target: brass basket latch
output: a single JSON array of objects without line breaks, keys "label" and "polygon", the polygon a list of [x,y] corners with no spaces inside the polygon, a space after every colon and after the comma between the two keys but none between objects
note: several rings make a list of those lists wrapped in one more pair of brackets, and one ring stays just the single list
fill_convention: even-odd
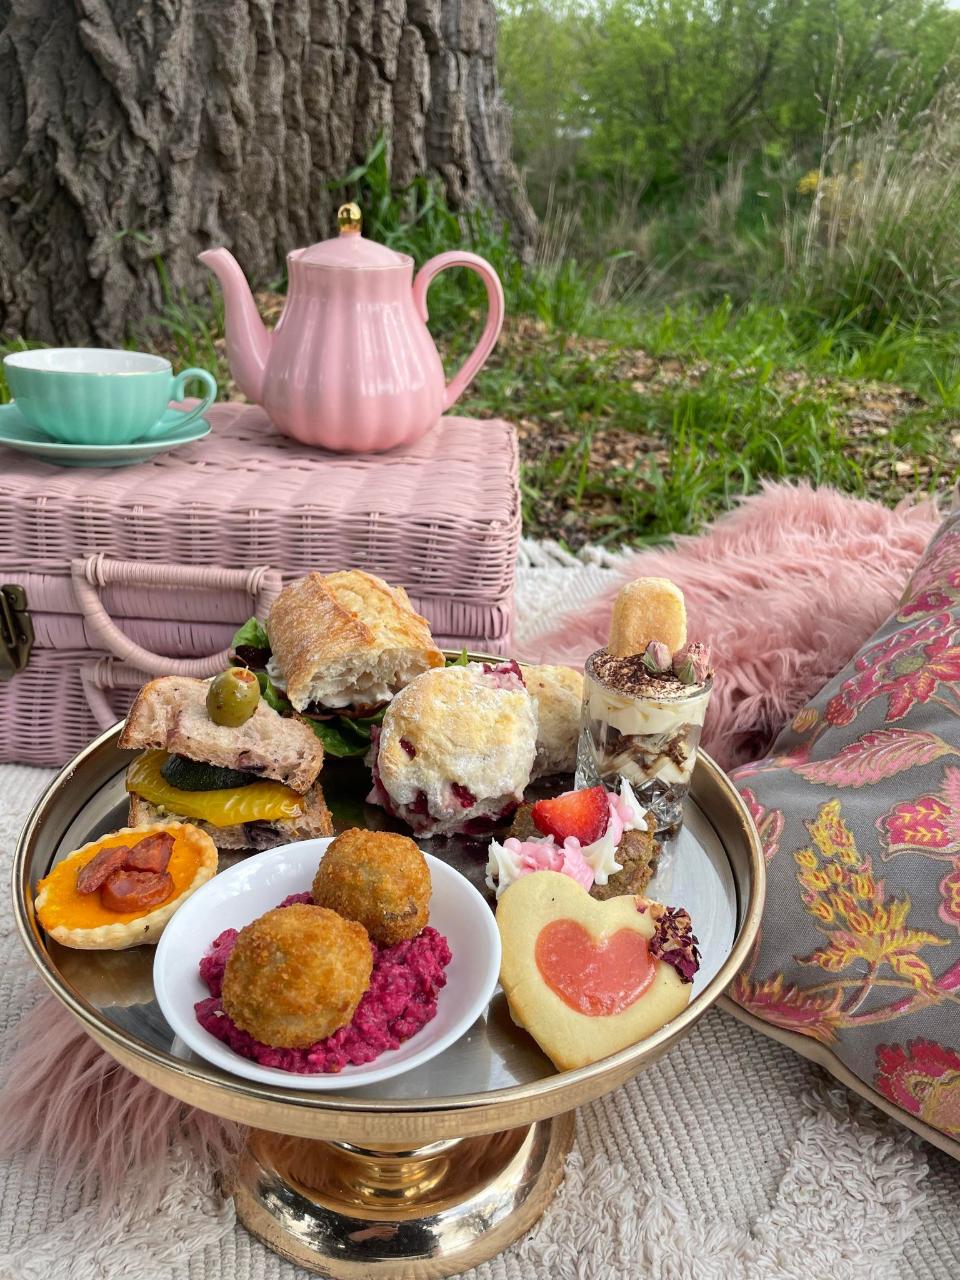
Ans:
[{"label": "brass basket latch", "polygon": [[26,591],[21,586],[9,584],[0,586],[0,681],[9,680],[26,666],[34,643],[34,628],[27,609]]}]

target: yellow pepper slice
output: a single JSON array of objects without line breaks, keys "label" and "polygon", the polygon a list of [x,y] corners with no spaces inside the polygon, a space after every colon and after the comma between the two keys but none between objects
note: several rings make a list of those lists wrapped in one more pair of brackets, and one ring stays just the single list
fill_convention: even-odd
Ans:
[{"label": "yellow pepper slice", "polygon": [[303,811],[304,798],[293,790],[275,781],[260,781],[244,787],[205,791],[189,791],[174,787],[162,776],[161,769],[168,756],[167,752],[156,750],[145,752],[128,767],[126,789],[173,815],[205,821],[217,827],[226,827],[241,823],[295,818]]}]

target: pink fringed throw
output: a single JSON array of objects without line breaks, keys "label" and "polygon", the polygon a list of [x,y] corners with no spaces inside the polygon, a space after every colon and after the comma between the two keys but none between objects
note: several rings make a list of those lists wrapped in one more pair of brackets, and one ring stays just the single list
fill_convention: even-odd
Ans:
[{"label": "pink fringed throw", "polygon": [[224,1168],[242,1145],[242,1127],[183,1104],[122,1068],[90,1038],[75,1018],[52,996],[44,993],[37,1005],[20,1021],[0,1086],[0,1153],[27,1152],[31,1158],[48,1160],[56,1172],[56,1185],[61,1190],[79,1174],[88,1193],[98,1190],[103,1213],[108,1213],[130,1175],[135,1174],[141,1206],[151,1208],[160,1202],[168,1152],[178,1138],[211,1173]]},{"label": "pink fringed throw", "polygon": [[[687,603],[691,639],[710,642],[718,669],[702,745],[727,769],[763,755],[782,725],[833,676],[893,610],[904,585],[940,522],[933,502],[890,509],[827,489],[813,490],[809,485],[766,484],[761,494],[747,499],[699,536],[678,539],[675,545],[639,553],[623,567],[624,581],[640,576],[666,576],[682,587]],[[567,617],[520,656],[527,661],[581,664],[592,651],[606,643],[614,587],[579,615]]]}]

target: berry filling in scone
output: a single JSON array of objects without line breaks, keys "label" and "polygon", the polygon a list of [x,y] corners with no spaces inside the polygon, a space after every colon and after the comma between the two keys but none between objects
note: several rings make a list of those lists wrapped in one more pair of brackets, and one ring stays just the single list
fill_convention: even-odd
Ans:
[{"label": "berry filling in scone", "polygon": [[406,824],[416,835],[484,835],[506,824],[515,813],[531,775],[536,750],[537,714],[516,661],[493,664],[474,663],[427,672],[398,694],[386,713],[382,726],[372,729],[369,761],[373,783],[369,799]]}]

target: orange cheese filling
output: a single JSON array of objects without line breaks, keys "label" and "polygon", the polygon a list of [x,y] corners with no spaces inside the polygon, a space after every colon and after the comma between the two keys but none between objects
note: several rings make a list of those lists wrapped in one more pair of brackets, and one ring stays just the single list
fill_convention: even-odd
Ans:
[{"label": "orange cheese filling", "polygon": [[[72,929],[96,928],[102,925],[130,922],[159,908],[155,907],[127,913],[111,911],[102,905],[100,892],[80,894],[75,887],[79,870],[103,849],[121,845],[130,845],[137,840],[136,834],[126,833],[109,836],[86,849],[78,856],[72,856],[59,863],[37,886],[37,894],[46,889],[46,898],[39,912],[40,923],[48,932],[57,927]],[[174,892],[167,901],[182,893],[193,883],[200,861],[199,853],[189,833],[181,830],[176,833],[167,870],[174,882]]]},{"label": "orange cheese filling", "polygon": [[162,776],[161,769],[169,753],[159,750],[145,752],[129,766],[126,779],[126,788],[172,816],[205,821],[216,827],[227,827],[244,823],[295,818],[303,812],[304,800],[298,793],[276,781],[259,781],[243,787],[204,791],[188,791],[173,786]]}]

